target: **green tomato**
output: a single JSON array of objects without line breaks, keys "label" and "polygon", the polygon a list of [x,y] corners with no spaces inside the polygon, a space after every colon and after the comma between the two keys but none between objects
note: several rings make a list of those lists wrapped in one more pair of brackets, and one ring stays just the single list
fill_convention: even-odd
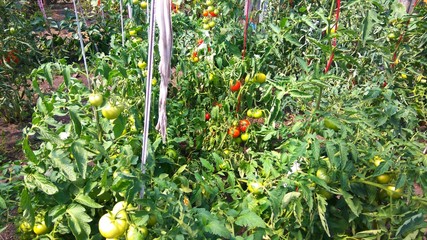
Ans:
[{"label": "green tomato", "polygon": [[19,227],[20,231],[24,233],[26,232],[30,232],[31,231],[31,227],[30,223],[24,220],[25,221],[22,221]]},{"label": "green tomato", "polygon": [[139,2],[139,0],[132,0],[133,5],[134,4],[138,4]]},{"label": "green tomato", "polygon": [[254,110],[253,109],[249,109],[247,112],[247,116],[249,117],[253,117]]},{"label": "green tomato", "polygon": [[148,231],[146,227],[143,227],[139,228],[133,225],[130,225],[128,229],[126,235],[126,240],[142,240],[146,238],[148,234]]},{"label": "green tomato", "polygon": [[205,30],[209,30],[210,29],[209,24],[203,24],[203,29]]},{"label": "green tomato", "polygon": [[147,222],[147,226],[151,227],[155,225],[157,223],[157,219],[156,215],[152,214],[151,215],[150,213],[149,218]]},{"label": "green tomato", "polygon": [[147,65],[144,61],[140,60],[140,62],[139,60],[137,64],[138,68],[143,69],[145,69]]},{"label": "green tomato", "polygon": [[142,1],[140,4],[140,6],[142,9],[146,9],[148,4],[147,3],[146,1]]},{"label": "green tomato", "polygon": [[111,213],[107,213],[105,214],[100,218],[98,227],[101,235],[106,238],[117,238],[123,235],[127,229],[128,228],[128,224],[126,212],[122,210],[122,211],[119,212],[115,214]]},{"label": "green tomato", "polygon": [[[116,214],[123,210],[126,211],[127,211],[131,209],[133,209],[133,208],[132,204],[128,203],[124,201],[119,201],[121,202],[117,202],[114,206],[111,212],[114,214]],[[129,172],[128,169],[127,172]]]},{"label": "green tomato", "polygon": [[260,83],[264,83],[266,80],[266,75],[263,73],[257,73],[255,76],[255,82]]},{"label": "green tomato", "polygon": [[386,187],[388,188],[386,189],[390,190],[386,193],[394,199],[398,199],[402,197],[403,196],[402,189],[396,189],[395,186],[390,185]]},{"label": "green tomato", "polygon": [[33,230],[35,234],[40,235],[42,235],[48,233],[49,230],[44,220],[40,222],[36,222],[34,226],[33,225]]},{"label": "green tomato", "polygon": [[326,183],[330,183],[331,181],[331,179],[327,172],[328,171],[324,168],[319,168],[316,172],[316,176],[320,179],[326,182]]},{"label": "green tomato", "polygon": [[97,107],[101,106],[103,102],[103,98],[102,94],[97,93],[93,93],[89,95],[89,102],[91,106],[93,106]]},{"label": "green tomato", "polygon": [[263,191],[263,184],[259,182],[255,181],[253,181],[248,183],[248,189],[251,193],[256,194],[261,194]]},{"label": "green tomato", "polygon": [[391,178],[389,174],[383,174],[376,177],[378,183],[385,184],[390,182]]},{"label": "green tomato", "polygon": [[103,116],[108,119],[115,119],[119,116],[121,112],[123,107],[121,106],[113,106],[109,104],[107,104],[103,109],[102,107],[102,112],[101,110]]},{"label": "green tomato", "polygon": [[261,118],[263,114],[262,110],[258,109],[257,110],[256,109],[254,113],[253,111],[252,117],[256,119]]},{"label": "green tomato", "polygon": [[137,32],[136,30],[130,30],[129,33],[130,36],[136,36]]},{"label": "green tomato", "polygon": [[387,35],[388,39],[392,40],[396,38],[396,35],[394,33],[390,33]]},{"label": "green tomato", "polygon": [[210,28],[212,28],[217,24],[213,21],[210,21],[208,24]]},{"label": "green tomato", "polygon": [[242,134],[241,135],[241,140],[246,142],[247,140],[248,142],[249,137],[250,137],[248,133],[244,133]]},{"label": "green tomato", "polygon": [[207,6],[209,6],[213,5],[213,1],[211,0],[207,0],[206,3]]}]

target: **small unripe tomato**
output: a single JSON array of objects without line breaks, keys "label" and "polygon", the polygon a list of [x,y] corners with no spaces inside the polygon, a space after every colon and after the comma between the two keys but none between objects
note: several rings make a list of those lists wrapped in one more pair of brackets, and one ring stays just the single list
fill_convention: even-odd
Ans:
[{"label": "small unripe tomato", "polygon": [[146,1],[142,1],[140,4],[140,6],[142,9],[146,9],[148,4],[147,3]]},{"label": "small unripe tomato", "polygon": [[97,107],[101,106],[103,102],[103,98],[102,94],[98,93],[93,93],[89,95],[89,101],[90,105]]},{"label": "small unripe tomato", "polygon": [[241,136],[241,140],[245,142],[248,141],[249,138],[249,134],[247,133],[243,133]]}]

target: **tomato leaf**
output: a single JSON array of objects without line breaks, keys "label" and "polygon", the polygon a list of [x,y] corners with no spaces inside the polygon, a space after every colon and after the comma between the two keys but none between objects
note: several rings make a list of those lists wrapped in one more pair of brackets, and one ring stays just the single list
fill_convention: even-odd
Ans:
[{"label": "tomato leaf", "polygon": [[235,223],[236,224],[240,226],[245,226],[251,229],[258,227],[264,228],[266,225],[262,218],[255,213],[249,210],[244,210],[236,220]]},{"label": "tomato leaf", "polygon": [[372,11],[368,11],[363,21],[362,38],[362,42],[364,47],[366,41],[372,30],[373,25],[372,20],[370,16],[375,13]]},{"label": "tomato leaf", "polygon": [[86,179],[87,165],[88,161],[87,156],[87,152],[85,148],[83,143],[79,141],[75,141],[77,142],[72,143],[71,147],[71,151],[73,155],[76,160],[77,166],[77,168],[81,175],[83,179]]},{"label": "tomato leaf", "polygon": [[62,73],[64,80],[65,85],[68,86],[70,85],[71,75],[70,70],[70,66],[68,65],[63,69]]},{"label": "tomato leaf", "polygon": [[0,209],[6,209],[7,207],[6,203],[4,199],[4,197],[3,199],[0,195]]},{"label": "tomato leaf", "polygon": [[86,195],[82,194],[78,194],[75,198],[74,200],[79,203],[88,207],[93,208],[102,208],[103,206],[104,205],[99,204],[93,200],[93,199]]},{"label": "tomato leaf", "polygon": [[89,215],[85,212],[85,208],[79,204],[73,203],[68,206],[67,212],[68,224],[73,234],[76,238],[77,239],[89,239],[89,237],[91,230],[90,225],[87,223],[92,221],[92,220]]},{"label": "tomato leaf", "polygon": [[24,138],[23,143],[23,150],[27,159],[36,164],[40,163],[33,151],[29,145],[28,136]]},{"label": "tomato leaf", "polygon": [[425,222],[425,218],[423,215],[423,213],[419,213],[414,215],[409,218],[398,228],[396,233],[396,237],[402,237],[417,229],[427,228],[427,222]]},{"label": "tomato leaf", "polygon": [[325,215],[326,211],[327,202],[325,198],[319,194],[317,194],[318,206],[318,212],[321,222],[322,225],[326,233],[330,238],[331,236],[331,235],[329,231],[329,228],[326,217]]},{"label": "tomato leaf", "polygon": [[53,79],[51,66],[50,64],[46,64],[44,67],[44,76],[47,81],[51,87],[53,84]]},{"label": "tomato leaf", "polygon": [[66,209],[67,209],[66,205],[56,205],[51,209],[49,210],[48,215],[51,219],[52,222],[56,222],[56,221],[61,219],[64,214],[66,213]]},{"label": "tomato leaf", "polygon": [[214,168],[206,159],[200,158],[200,161],[203,167],[204,167],[211,172],[215,171],[214,170]]},{"label": "tomato leaf", "polygon": [[26,175],[25,179],[24,179],[26,183],[29,182],[31,182],[32,183],[42,191],[49,195],[52,195],[58,192],[59,191],[57,187],[44,176],[37,172],[33,174]]},{"label": "tomato leaf", "polygon": [[113,128],[114,136],[116,139],[122,135],[124,130],[125,130],[125,122],[124,118],[121,114],[113,121],[114,126]]},{"label": "tomato leaf", "polygon": [[229,231],[226,227],[224,223],[223,223],[218,220],[212,220],[214,221],[210,221],[205,227],[205,231],[206,231],[219,236],[223,238],[229,239],[231,236],[230,232]]},{"label": "tomato leaf", "polygon": [[35,214],[34,210],[32,206],[31,199],[28,192],[27,188],[24,188],[21,194],[20,204],[19,205],[23,212],[23,218],[29,222],[31,226],[34,225],[35,219]]},{"label": "tomato leaf", "polygon": [[52,164],[59,169],[62,174],[68,179],[71,181],[76,181],[77,177],[77,175],[75,172],[73,164],[72,165],[71,160],[68,156],[68,152],[64,152],[64,151],[60,149],[58,150],[53,150],[49,155],[50,159],[52,160]]},{"label": "tomato leaf", "polygon": [[354,202],[353,200],[353,196],[347,192],[341,189],[337,190],[341,193],[344,198],[345,201],[355,216],[359,216],[359,215],[362,211],[363,208],[362,207],[359,200],[357,199],[356,198]]},{"label": "tomato leaf", "polygon": [[73,124],[74,130],[77,136],[80,136],[81,134],[81,130],[82,128],[81,123],[78,116],[74,111],[70,110],[69,112],[70,116],[71,119]]}]

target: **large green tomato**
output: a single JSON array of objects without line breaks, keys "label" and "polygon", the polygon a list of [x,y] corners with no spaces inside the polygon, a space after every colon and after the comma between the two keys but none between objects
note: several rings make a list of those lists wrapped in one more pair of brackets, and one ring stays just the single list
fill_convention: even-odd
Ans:
[{"label": "large green tomato", "polygon": [[142,240],[146,238],[148,234],[148,231],[146,227],[142,227],[138,228],[136,226],[132,225],[131,226],[130,225],[126,234],[126,240]]},{"label": "large green tomato", "polygon": [[255,76],[255,82],[260,83],[264,83],[266,80],[266,75],[263,73],[257,73]]},{"label": "large green tomato", "polygon": [[93,93],[89,95],[89,101],[90,105],[97,107],[101,106],[103,102],[103,96],[101,94],[97,93]]},{"label": "large green tomato", "polygon": [[107,213],[102,216],[99,221],[99,226],[98,226],[100,234],[104,237],[107,238],[117,238],[123,235],[127,229],[128,227],[128,223],[126,211],[123,210],[115,214],[113,213]]},{"label": "large green tomato", "polygon": [[132,204],[128,203],[124,201],[119,201],[121,202],[116,203],[113,208],[112,211],[113,214],[116,214],[123,210],[127,211],[133,208]]},{"label": "large green tomato", "polygon": [[108,104],[103,108],[102,109],[102,114],[105,118],[110,119],[116,119],[120,114],[122,110],[122,107],[118,106],[113,106],[109,104]]},{"label": "large green tomato", "polygon": [[390,185],[386,187],[390,191],[386,191],[388,192],[386,193],[394,199],[398,199],[402,197],[403,195],[402,190],[401,188],[397,189],[396,190],[395,186]]},{"label": "large green tomato", "polygon": [[319,168],[316,172],[316,176],[320,179],[324,180],[326,183],[330,183],[331,181],[331,179],[327,172],[328,171],[324,168]]},{"label": "large green tomato", "polygon": [[256,119],[261,118],[263,114],[262,110],[258,109],[254,111],[252,115],[252,117]]},{"label": "large green tomato", "polygon": [[38,235],[42,235],[48,233],[49,230],[45,222],[43,221],[39,222],[36,222],[33,228],[34,233]]}]

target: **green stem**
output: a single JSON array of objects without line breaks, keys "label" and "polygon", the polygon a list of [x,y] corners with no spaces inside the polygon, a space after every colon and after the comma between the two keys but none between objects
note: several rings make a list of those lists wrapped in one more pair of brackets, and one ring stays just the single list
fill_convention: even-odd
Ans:
[{"label": "green stem", "polygon": [[98,141],[102,142],[102,127],[101,129],[99,114],[96,108],[94,108],[94,112],[97,128],[98,137]]},{"label": "green stem", "polygon": [[319,87],[319,93],[317,97],[316,104],[315,112],[316,111],[318,111],[320,107],[320,103],[323,93],[323,87]]}]

